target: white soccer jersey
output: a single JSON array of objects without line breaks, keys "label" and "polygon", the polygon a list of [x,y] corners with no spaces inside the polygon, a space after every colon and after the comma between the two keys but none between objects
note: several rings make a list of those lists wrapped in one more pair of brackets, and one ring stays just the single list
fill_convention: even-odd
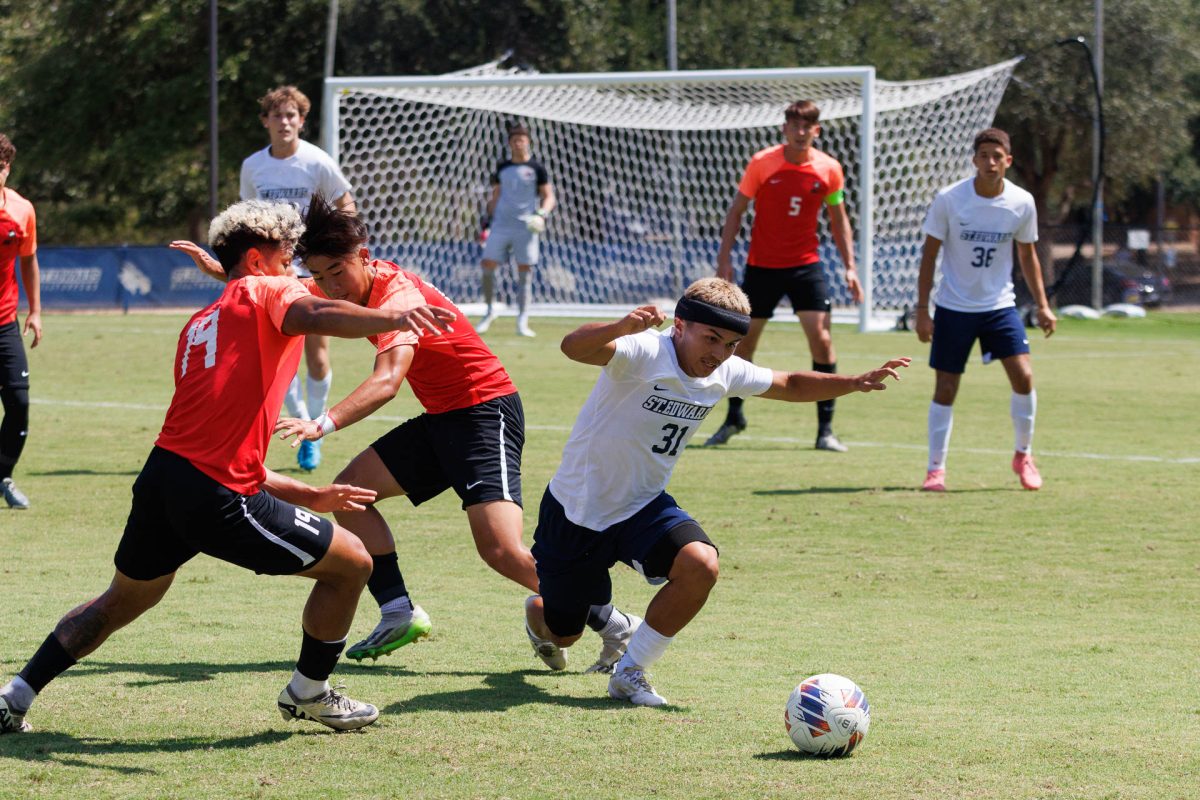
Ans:
[{"label": "white soccer jersey", "polygon": [[665,489],[676,462],[705,417],[719,401],[728,396],[746,397],[763,393],[772,385],[773,371],[733,356],[706,378],[687,377],[678,363],[670,330],[645,332],[616,340],[616,352],[605,368],[580,412],[564,450],[562,462],[548,487],[573,523],[599,532],[633,515]]},{"label": "white soccer jersey", "polygon": [[270,146],[254,153],[243,161],[240,182],[240,199],[261,199],[287,202],[297,207],[302,215],[306,213],[313,193],[320,190],[327,202],[333,203],[352,187],[331,157],[318,147],[301,139],[297,152],[292,157],[281,159],[270,156]]},{"label": "white soccer jersey", "polygon": [[1032,195],[1005,179],[1002,194],[991,198],[979,196],[974,189],[974,178],[969,178],[941,189],[931,205],[924,224],[924,233],[942,241],[940,279],[934,294],[935,306],[962,312],[984,312],[1013,306],[1015,302],[1012,279],[1013,265],[1013,242],[1030,243],[1037,241],[1037,217]]}]

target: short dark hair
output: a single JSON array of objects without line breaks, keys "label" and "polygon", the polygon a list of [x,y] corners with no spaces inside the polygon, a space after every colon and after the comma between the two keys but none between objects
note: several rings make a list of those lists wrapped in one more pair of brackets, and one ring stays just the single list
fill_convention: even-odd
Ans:
[{"label": "short dark hair", "polygon": [[304,219],[305,229],[296,246],[296,256],[302,259],[314,256],[337,258],[354,252],[368,241],[368,233],[365,223],[355,214],[337,209],[320,193],[314,193]]},{"label": "short dark hair", "polygon": [[294,85],[283,85],[273,89],[258,100],[260,107],[260,117],[265,119],[278,107],[288,103],[294,103],[300,116],[306,117],[311,109],[311,103],[308,97]]},{"label": "short dark hair", "polygon": [[800,121],[812,124],[819,122],[820,114],[819,108],[815,103],[810,100],[800,100],[793,103],[786,108],[784,113],[786,122]]},{"label": "short dark hair", "polygon": [[5,134],[0,134],[0,163],[7,164],[11,164],[16,152],[16,148]]},{"label": "short dark hair", "polygon": [[1012,153],[1009,135],[1004,130],[994,127],[983,130],[976,135],[974,141],[973,152],[977,152],[980,146],[987,143],[995,144],[1000,146],[1004,149],[1005,153],[1011,155]]},{"label": "short dark hair", "polygon": [[509,120],[506,124],[507,135],[510,140],[515,137],[521,135],[528,137],[530,137],[530,133],[528,128],[520,121]]}]

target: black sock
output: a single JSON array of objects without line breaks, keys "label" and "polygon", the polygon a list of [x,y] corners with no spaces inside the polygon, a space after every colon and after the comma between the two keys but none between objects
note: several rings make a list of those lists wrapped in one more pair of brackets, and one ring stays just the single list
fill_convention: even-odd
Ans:
[{"label": "black sock", "polygon": [[728,409],[725,424],[741,425],[745,426],[745,420],[743,410],[744,398],[732,397],[728,401]]},{"label": "black sock", "polygon": [[28,388],[2,387],[0,391],[0,403],[3,407],[3,417],[0,421],[0,480],[10,477],[27,441],[27,434],[29,411]]},{"label": "black sock", "polygon": [[[827,435],[832,433],[832,423],[836,400],[825,400],[816,402],[818,421],[818,435]],[[836,362],[825,364],[814,361],[812,365],[813,371],[822,373],[833,374],[837,373]]]},{"label": "black sock", "polygon": [[593,630],[599,632],[606,626],[614,610],[614,606],[610,603],[603,606],[594,605],[589,608],[587,620],[587,625]]},{"label": "black sock", "polygon": [[304,630],[301,650],[296,669],[304,676],[314,681],[326,681],[334,669],[346,643],[345,639],[334,642],[325,642],[312,637],[308,632]]},{"label": "black sock", "polygon": [[368,589],[375,600],[381,606],[390,601],[408,594],[402,575],[399,569],[397,555],[394,551],[383,555],[372,556],[373,564],[373,570],[367,584]]},{"label": "black sock", "polygon": [[55,678],[77,663],[76,659],[69,655],[52,632],[42,644],[18,675],[38,693]]}]

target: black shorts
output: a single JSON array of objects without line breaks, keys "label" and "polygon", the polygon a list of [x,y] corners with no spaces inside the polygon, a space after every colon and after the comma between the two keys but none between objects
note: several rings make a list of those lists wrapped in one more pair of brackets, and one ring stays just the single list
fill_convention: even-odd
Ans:
[{"label": "black shorts", "polygon": [[489,501],[506,500],[521,505],[521,459],[525,435],[523,408],[518,394],[514,393],[472,406],[439,414],[422,414],[399,425],[371,445],[414,506],[433,498],[452,487],[462,501],[463,508]]},{"label": "black shorts", "polygon": [[134,485],[131,511],[114,559],[116,568],[131,579],[149,580],[172,573],[200,552],[263,574],[284,575],[307,571],[324,557],[332,541],[333,524],[312,513],[278,499],[264,491],[244,496],[218,483],[178,454],[154,447]]},{"label": "black shorts", "polygon": [[805,311],[830,312],[831,304],[821,262],[816,262],[805,266],[778,268],[767,268],[747,265],[741,286],[751,302],[751,318],[768,319],[772,316],[782,297],[786,295],[790,299],[794,313]]},{"label": "black shorts", "polygon": [[0,326],[0,388],[29,388],[29,369],[18,320],[8,324]]}]

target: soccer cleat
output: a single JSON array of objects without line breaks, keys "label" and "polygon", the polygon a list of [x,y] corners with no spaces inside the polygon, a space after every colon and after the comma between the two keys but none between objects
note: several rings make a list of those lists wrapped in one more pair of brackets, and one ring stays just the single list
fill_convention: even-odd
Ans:
[{"label": "soccer cleat", "polygon": [[654,707],[666,705],[668,701],[657,693],[648,681],[648,676],[640,666],[630,666],[621,670],[614,672],[609,682],[608,692],[611,698],[622,700],[626,700],[635,705]]},{"label": "soccer cleat", "polygon": [[342,687],[331,688],[323,694],[308,700],[296,698],[289,686],[285,686],[278,699],[277,706],[283,719],[289,721],[295,719],[315,721],[335,730],[353,730],[367,726],[376,721],[379,715],[378,709],[373,705],[354,700],[338,692]]},{"label": "soccer cleat", "polygon": [[8,733],[24,733],[32,731],[32,726],[24,718],[25,712],[18,714],[10,707],[8,698],[0,695],[0,735]]},{"label": "soccer cleat", "polygon": [[928,470],[922,486],[922,491],[941,492],[946,492],[945,479],[945,469]]},{"label": "soccer cleat", "polygon": [[830,432],[823,434],[819,434],[816,440],[815,449],[833,452],[847,452],[849,448],[840,441],[834,433]]},{"label": "soccer cleat", "polygon": [[316,469],[321,464],[321,442],[318,440],[303,440],[300,445],[297,456],[298,465],[302,470],[310,472]]},{"label": "soccer cleat", "polygon": [[643,619],[631,614],[625,614],[630,623],[623,632],[607,637],[602,637],[602,650],[596,662],[585,670],[585,673],[597,673],[612,674],[615,665],[625,653],[628,644],[633,634],[642,623]]},{"label": "soccer cleat", "polygon": [[475,329],[478,334],[485,334],[497,317],[495,313],[489,310],[475,327]]},{"label": "soccer cleat", "polygon": [[704,447],[716,446],[726,444],[731,437],[745,430],[747,424],[744,419],[739,421],[731,422],[727,421],[720,426],[717,431],[708,438],[704,443]]},{"label": "soccer cleat", "polygon": [[1012,470],[1018,475],[1023,488],[1036,491],[1042,487],[1043,481],[1034,463],[1031,455],[1027,453],[1015,453],[1012,463]]},{"label": "soccer cleat", "polygon": [[535,653],[551,670],[562,671],[567,668],[568,660],[567,652],[552,641],[540,638],[532,630],[526,621],[525,628],[529,640]]},{"label": "soccer cleat", "polygon": [[376,659],[429,634],[431,630],[431,621],[427,613],[418,605],[413,607],[412,614],[408,621],[398,625],[382,620],[367,638],[355,644],[346,651],[346,657],[358,661],[368,658]]},{"label": "soccer cleat", "polygon": [[516,331],[518,336],[530,338],[536,337],[537,334],[529,327],[527,319],[524,317],[518,317]]},{"label": "soccer cleat", "polygon": [[13,509],[24,510],[29,508],[29,499],[16,486],[11,478],[6,478],[0,481],[0,486],[3,496],[9,507]]}]

